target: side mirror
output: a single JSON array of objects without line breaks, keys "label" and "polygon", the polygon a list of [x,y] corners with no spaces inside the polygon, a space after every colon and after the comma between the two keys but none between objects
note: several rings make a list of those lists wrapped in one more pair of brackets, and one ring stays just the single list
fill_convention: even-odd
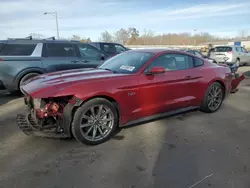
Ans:
[{"label": "side mirror", "polygon": [[166,72],[164,67],[160,66],[154,66],[156,67],[152,67],[149,71],[148,73],[150,74],[154,74],[152,75],[157,74],[161,74]]}]

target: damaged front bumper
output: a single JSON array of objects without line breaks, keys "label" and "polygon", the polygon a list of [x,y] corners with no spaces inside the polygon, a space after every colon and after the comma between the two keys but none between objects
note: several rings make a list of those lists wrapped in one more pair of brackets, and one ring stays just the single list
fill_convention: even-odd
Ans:
[{"label": "damaged front bumper", "polygon": [[26,103],[25,109],[26,109],[24,113],[20,114],[18,114],[16,118],[16,122],[18,126],[26,135],[30,135],[46,137],[57,138],[68,138],[72,137],[71,130],[72,113],[74,112],[74,108],[75,108],[79,105],[75,104],[72,104],[68,103],[63,109],[63,113],[61,117],[56,120],[53,124],[45,125],[41,124],[41,121],[37,119],[37,113],[27,99],[25,99],[25,105]]},{"label": "damaged front bumper", "polygon": [[31,114],[18,114],[16,119],[18,127],[27,135],[31,135],[38,136],[56,138],[66,138],[71,137],[70,135],[66,134],[59,129],[57,128],[45,129],[41,129],[41,128],[34,119]]}]

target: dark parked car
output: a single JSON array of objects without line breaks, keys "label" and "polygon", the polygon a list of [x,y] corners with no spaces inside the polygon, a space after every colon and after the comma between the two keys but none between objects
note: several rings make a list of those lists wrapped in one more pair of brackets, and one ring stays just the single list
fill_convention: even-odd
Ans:
[{"label": "dark parked car", "polygon": [[51,72],[71,69],[86,68],[92,68],[97,66],[105,60],[109,58],[107,55],[103,53],[98,49],[89,44],[76,41],[58,40],[33,40],[31,37],[26,39],[11,39],[3,41],[0,41],[0,85],[1,89],[6,89],[10,92],[15,92],[19,90],[20,85],[27,80],[31,78],[40,74]]},{"label": "dark parked car", "polygon": [[183,49],[179,51],[186,51],[184,52],[190,53],[199,57],[207,60],[213,63],[217,63],[216,60],[213,59],[207,56],[203,55],[200,51],[197,50]]},{"label": "dark parked car", "polygon": [[93,43],[89,43],[100,50],[110,56],[113,56],[128,50],[129,50],[131,49],[127,48],[120,44],[116,43],[99,42],[98,42],[91,42]]}]

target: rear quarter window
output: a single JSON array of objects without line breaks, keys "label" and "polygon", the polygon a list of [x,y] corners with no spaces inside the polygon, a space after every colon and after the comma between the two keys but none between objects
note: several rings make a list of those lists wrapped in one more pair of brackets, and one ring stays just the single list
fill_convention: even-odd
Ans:
[{"label": "rear quarter window", "polygon": [[204,65],[204,61],[198,58],[194,57],[194,67],[196,67]]},{"label": "rear quarter window", "polygon": [[0,55],[3,56],[28,56],[32,54],[36,46],[36,44],[4,44],[4,46],[2,46],[2,48],[0,52]]},{"label": "rear quarter window", "polygon": [[232,51],[232,47],[216,47],[214,51],[217,52],[227,52]]}]

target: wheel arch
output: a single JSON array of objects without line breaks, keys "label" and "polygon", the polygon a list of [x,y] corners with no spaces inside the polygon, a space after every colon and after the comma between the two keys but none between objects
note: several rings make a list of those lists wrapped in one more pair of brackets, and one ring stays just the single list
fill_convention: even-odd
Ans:
[{"label": "wheel arch", "polygon": [[214,83],[216,82],[222,85],[223,89],[223,100],[225,97],[226,91],[226,87],[224,82],[218,79],[216,80],[215,80],[209,84],[209,86]]},{"label": "wheel arch", "polygon": [[71,107],[71,112],[68,111],[67,114],[68,112],[67,116],[70,117],[70,120],[68,120],[69,124],[69,126],[68,126],[63,127],[67,129],[65,129],[66,133],[67,134],[72,136],[71,128],[72,126],[71,122],[73,121],[74,116],[77,109],[84,104],[89,101],[97,98],[102,98],[107,100],[112,103],[115,107],[117,111],[118,119],[119,120],[118,125],[119,126],[121,121],[120,108],[120,106],[118,102],[113,97],[106,95],[97,95],[90,97],[82,101],[81,102],[79,105],[75,105]]},{"label": "wheel arch", "polygon": [[120,108],[119,104],[116,99],[115,99],[112,97],[108,95],[104,95],[100,94],[102,95],[96,95],[88,98],[81,103],[81,105],[82,105],[88,101],[89,101],[96,98],[103,98],[109,101],[114,105],[117,110],[119,118],[120,118]]},{"label": "wheel arch", "polygon": [[15,86],[17,88],[19,87],[19,83],[22,78],[26,75],[30,73],[37,73],[42,74],[46,72],[43,70],[44,69],[33,67],[35,68],[28,68],[21,71],[17,74],[14,80]]}]

